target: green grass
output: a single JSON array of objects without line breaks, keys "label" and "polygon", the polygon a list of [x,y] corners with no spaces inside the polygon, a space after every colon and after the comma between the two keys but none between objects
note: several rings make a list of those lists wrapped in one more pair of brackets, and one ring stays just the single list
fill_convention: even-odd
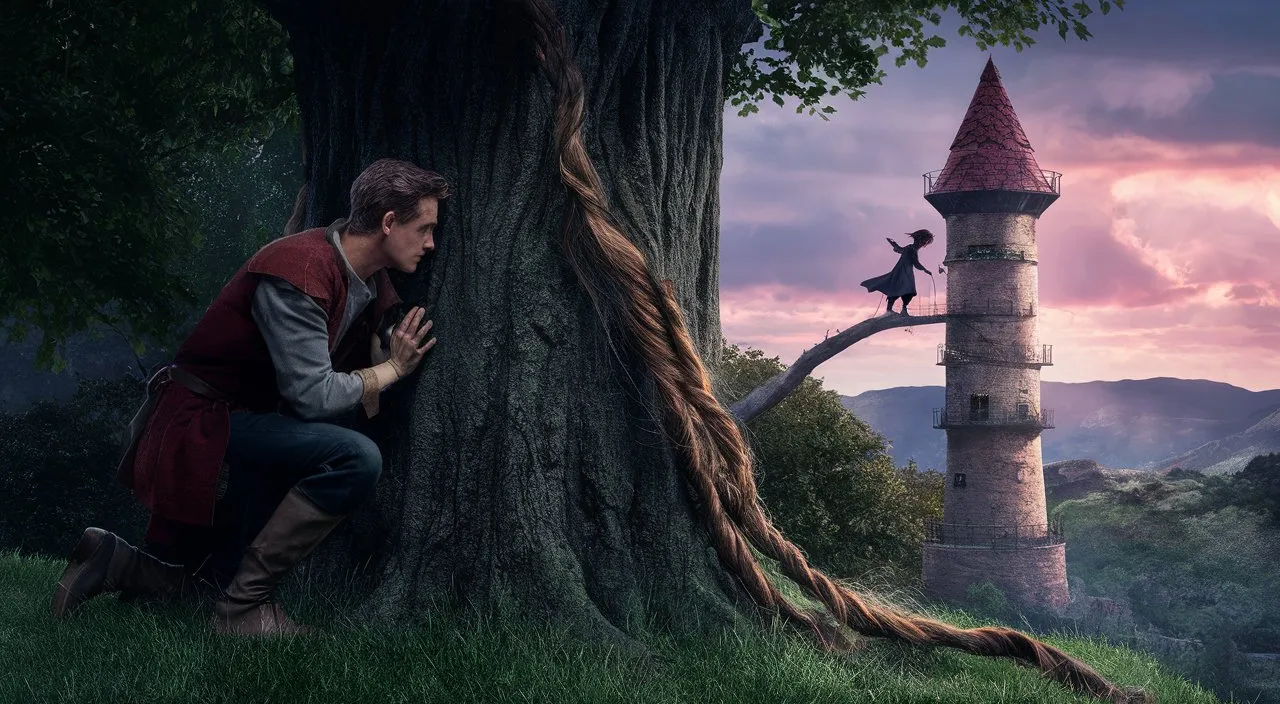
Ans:
[{"label": "green grass", "polygon": [[[100,596],[73,619],[55,622],[47,610],[63,561],[0,553],[0,702],[268,702],[288,704],[307,702],[441,702],[672,703],[884,702],[1007,703],[1088,701],[1012,662],[966,655],[943,649],[919,649],[873,640],[864,651],[848,656],[823,655],[805,638],[780,631],[727,635],[714,642],[648,635],[642,639],[668,664],[657,671],[642,671],[604,651],[586,647],[548,629],[510,622],[463,623],[442,614],[424,616],[421,629],[379,632],[365,626],[315,616],[325,610],[297,602],[305,594],[289,592],[285,608],[327,631],[298,639],[260,640],[217,637],[208,628],[208,611],[181,605],[142,609]],[[1088,639],[1047,637],[1120,684],[1148,688],[1163,703],[1217,703],[1212,694],[1159,667],[1150,657]],[[962,612],[933,612],[960,626],[980,625]]]}]

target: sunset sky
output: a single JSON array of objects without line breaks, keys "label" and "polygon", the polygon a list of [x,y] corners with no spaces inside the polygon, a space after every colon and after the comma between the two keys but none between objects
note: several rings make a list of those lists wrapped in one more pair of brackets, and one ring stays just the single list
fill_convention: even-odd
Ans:
[{"label": "sunset sky", "polygon": [[[1068,382],[1168,376],[1222,381],[1253,390],[1280,388],[1280,42],[1280,2],[1257,0],[1129,0],[1124,11],[1089,17],[1093,40],[1062,42],[1054,32],[1020,54],[1000,47],[990,52],[1042,169],[1062,172],[1062,196],[1038,221],[1041,341],[1053,345],[1054,366],[1042,369],[1042,380]],[[746,119],[726,109],[724,173],[722,179],[721,314],[727,342],[758,348],[788,365],[807,347],[873,314],[883,298],[858,286],[860,281],[888,271],[897,259],[883,238],[924,227],[940,237],[920,254],[923,263],[935,271],[943,258],[945,221],[922,197],[922,173],[942,168],[988,56],[968,39],[954,36],[954,25],[944,32],[949,47],[932,52],[927,67],[888,68],[888,77],[858,102],[835,99],[836,113],[829,122],[770,104]],[[829,388],[850,396],[871,389],[945,383],[934,349],[944,338],[944,325],[886,331],[858,343],[814,371]],[[929,277],[917,271],[918,302],[932,298]],[[935,275],[938,301],[945,298],[946,276]]]}]

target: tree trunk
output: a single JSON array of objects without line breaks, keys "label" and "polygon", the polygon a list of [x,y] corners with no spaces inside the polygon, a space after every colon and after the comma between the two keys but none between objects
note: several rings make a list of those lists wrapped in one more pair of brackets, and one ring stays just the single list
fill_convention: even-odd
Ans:
[{"label": "tree trunk", "polygon": [[[438,341],[414,377],[388,392],[377,434],[387,462],[375,497],[312,560],[311,573],[332,584],[359,567],[363,616],[384,623],[412,622],[435,600],[484,608],[503,607],[619,641],[641,621],[663,628],[697,619],[710,629],[738,623],[755,610],[745,591],[722,567],[661,425],[657,398],[638,361],[611,351],[589,299],[562,256],[559,241],[567,197],[556,166],[551,88],[527,55],[527,28],[509,20],[500,3],[458,1],[330,4],[300,12],[285,2],[268,5],[291,33],[310,184],[306,226],[319,226],[347,213],[349,186],[362,167],[380,157],[404,158],[447,176],[457,193],[443,204],[436,254],[411,277],[393,276],[404,299],[424,301]],[[717,362],[722,345],[718,307],[719,201],[725,68],[756,25],[746,1],[642,0],[624,2],[563,0],[555,4],[587,86],[586,145],[604,180],[613,213],[661,279],[671,279],[696,347],[708,366]]]}]

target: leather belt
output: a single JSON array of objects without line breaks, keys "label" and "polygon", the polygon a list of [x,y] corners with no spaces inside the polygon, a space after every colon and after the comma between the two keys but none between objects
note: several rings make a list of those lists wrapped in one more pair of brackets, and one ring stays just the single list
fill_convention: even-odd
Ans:
[{"label": "leather belt", "polygon": [[168,370],[171,378],[196,394],[215,401],[230,401],[227,397],[197,377],[175,365],[169,365]]}]

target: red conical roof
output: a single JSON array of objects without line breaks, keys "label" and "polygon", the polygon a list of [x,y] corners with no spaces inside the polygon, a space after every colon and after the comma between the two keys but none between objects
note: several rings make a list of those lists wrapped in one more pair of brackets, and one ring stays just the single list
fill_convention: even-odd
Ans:
[{"label": "red conical roof", "polygon": [[989,58],[964,118],[953,142],[948,160],[929,192],[944,192],[990,190],[1055,192],[1034,158],[1032,148],[1017,118],[993,61]]}]

